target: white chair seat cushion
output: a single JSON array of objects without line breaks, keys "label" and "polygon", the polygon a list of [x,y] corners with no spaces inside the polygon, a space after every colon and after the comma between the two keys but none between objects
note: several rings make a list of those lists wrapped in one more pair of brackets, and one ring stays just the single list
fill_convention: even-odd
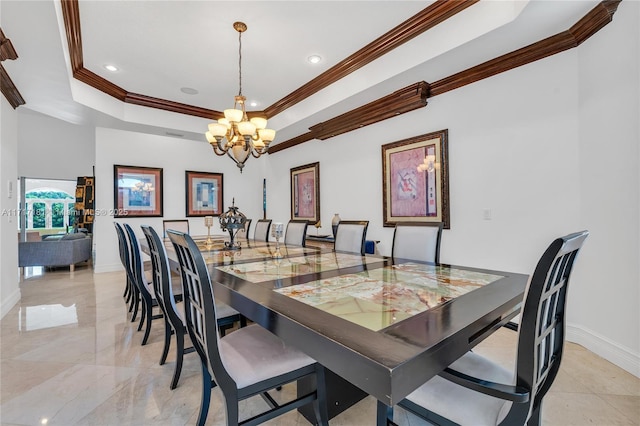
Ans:
[{"label": "white chair seat cushion", "polygon": [[239,329],[228,334],[219,341],[220,354],[226,369],[235,382],[238,388],[244,388],[253,384],[303,367],[315,363],[315,360],[303,353],[293,348],[286,346],[283,341],[259,325],[254,324]]},{"label": "white chair seat cushion", "polygon": [[[489,396],[457,385],[441,377],[436,376],[409,395],[407,399],[460,425],[487,426],[495,426],[503,420],[511,406],[512,402]],[[452,364],[451,368],[474,377],[505,384],[514,384],[514,373],[473,352],[469,352]]]}]

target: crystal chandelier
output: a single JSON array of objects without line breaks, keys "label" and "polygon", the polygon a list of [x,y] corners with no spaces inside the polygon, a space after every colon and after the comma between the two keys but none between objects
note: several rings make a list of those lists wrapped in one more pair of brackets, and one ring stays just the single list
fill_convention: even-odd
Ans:
[{"label": "crystal chandelier", "polygon": [[239,34],[239,93],[235,97],[234,108],[224,110],[224,117],[210,124],[205,135],[208,141],[212,146],[215,153],[220,156],[227,154],[236,164],[242,173],[244,165],[250,154],[257,158],[268,151],[269,144],[275,137],[275,130],[267,129],[267,119],[262,117],[252,117],[249,121],[245,109],[246,97],[242,95],[242,48],[241,39],[242,33],[248,28],[244,22],[234,22],[233,27]]}]

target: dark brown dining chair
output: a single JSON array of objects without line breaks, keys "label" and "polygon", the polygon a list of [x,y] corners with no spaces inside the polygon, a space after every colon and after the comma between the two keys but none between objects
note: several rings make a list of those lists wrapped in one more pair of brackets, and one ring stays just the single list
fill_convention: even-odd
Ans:
[{"label": "dark brown dining chair", "polygon": [[[540,425],[543,399],[556,377],[562,360],[565,330],[565,309],[569,279],[577,255],[588,234],[587,230],[559,238],[553,241],[541,257],[527,286],[522,306],[515,372],[507,370],[491,360],[475,352],[469,352],[432,379],[398,403],[399,406],[434,424],[513,425]],[[378,402],[378,425],[386,417],[388,423],[392,423],[393,410]]]},{"label": "dark brown dining chair", "polygon": [[254,240],[259,241],[269,241],[269,232],[272,221],[271,219],[261,219],[256,222],[254,232]]},{"label": "dark brown dining chair", "polygon": [[334,245],[334,250],[336,251],[365,254],[365,241],[369,221],[341,221],[338,223]]},{"label": "dark brown dining chair", "polygon": [[306,245],[306,236],[308,224],[308,221],[304,220],[290,220],[287,225],[285,235],[284,241],[285,245],[293,245],[305,247]]},{"label": "dark brown dining chair", "polygon": [[[172,334],[176,339],[176,363],[170,389],[176,389],[182,369],[184,355],[194,351],[193,346],[185,348],[185,336],[187,332],[184,323],[184,315],[176,302],[176,297],[168,259],[163,241],[152,227],[142,224],[142,229],[148,244],[151,258],[153,278],[153,285],[159,307],[164,315],[165,333],[164,347],[159,364],[163,365],[166,361],[170,347]],[[226,331],[234,326],[236,322],[240,322],[241,326],[246,325],[246,320],[236,311],[227,305],[216,303],[217,323],[221,333],[224,337]]]},{"label": "dark brown dining chair", "polygon": [[[201,360],[203,385],[201,405],[197,425],[204,425],[207,418],[212,388],[219,385],[224,397],[227,425],[258,424],[310,403],[313,404],[318,424],[328,425],[324,372],[324,368],[305,354],[289,346],[269,331],[254,323],[221,337],[216,326],[215,300],[209,273],[201,253],[190,235],[169,230],[168,234],[178,256],[184,288],[185,320],[188,333]],[[315,378],[316,389],[280,406],[267,392],[280,386],[310,376]],[[272,408],[240,423],[238,401],[259,395]]]},{"label": "dark brown dining chair", "polygon": [[426,262],[439,263],[440,245],[443,226],[442,222],[425,223],[419,222],[398,222],[395,227],[392,246],[392,259],[403,259],[421,261]]}]

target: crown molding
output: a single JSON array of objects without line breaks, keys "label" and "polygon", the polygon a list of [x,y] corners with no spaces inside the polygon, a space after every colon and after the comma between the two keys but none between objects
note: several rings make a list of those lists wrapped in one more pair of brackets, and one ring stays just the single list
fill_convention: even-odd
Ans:
[{"label": "crown molding", "polygon": [[[0,91],[7,100],[14,110],[17,107],[26,103],[24,99],[17,88],[4,67],[0,64]],[[14,60],[18,58],[17,52],[9,39],[5,35],[0,27],[0,61],[10,60]]]},{"label": "crown molding", "polygon": [[589,12],[568,30],[562,32],[522,48],[498,57],[468,69],[432,83],[430,97],[439,95],[478,81],[536,61],[578,46],[610,22],[621,0],[608,0],[600,3]]},{"label": "crown molding", "polygon": [[9,60],[14,60],[18,58],[17,52],[12,44],[10,39],[6,38],[1,28],[0,29],[0,61]]},{"label": "crown molding", "polygon": [[2,65],[0,65],[0,90],[11,106],[15,109],[19,106],[26,103],[15,85]]},{"label": "crown molding", "polygon": [[459,1],[461,0],[435,2],[429,6],[332,67],[296,90],[265,109],[266,117],[272,117],[280,113],[366,65],[451,17],[476,3],[479,0]]},{"label": "crown molding", "polygon": [[[431,83],[427,95],[430,98],[481,80],[513,69],[578,46],[605,26],[611,22],[621,0],[604,0],[596,6],[568,30],[562,32],[491,60]],[[313,131],[277,144],[269,148],[269,153],[275,153],[315,138],[317,138]],[[340,116],[328,121],[337,120]],[[309,128],[313,129],[321,124]]]}]

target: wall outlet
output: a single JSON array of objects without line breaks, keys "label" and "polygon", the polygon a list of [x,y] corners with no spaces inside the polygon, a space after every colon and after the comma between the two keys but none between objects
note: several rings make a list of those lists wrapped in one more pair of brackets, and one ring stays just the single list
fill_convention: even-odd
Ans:
[{"label": "wall outlet", "polygon": [[491,209],[486,208],[484,209],[483,210],[483,219],[486,220],[491,220],[492,218],[492,213]]}]

